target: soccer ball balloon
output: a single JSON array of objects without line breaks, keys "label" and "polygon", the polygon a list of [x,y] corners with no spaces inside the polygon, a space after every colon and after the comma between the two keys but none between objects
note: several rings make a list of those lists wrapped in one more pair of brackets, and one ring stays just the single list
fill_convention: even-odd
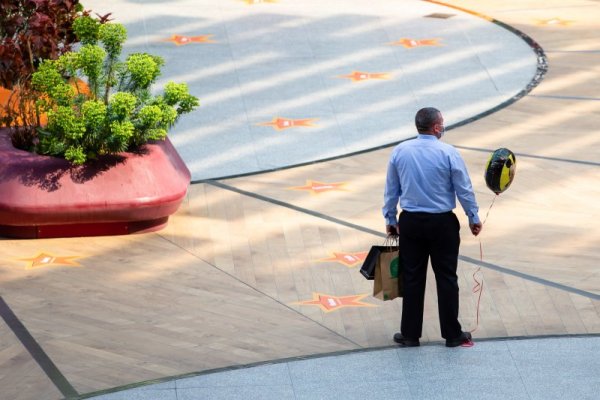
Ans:
[{"label": "soccer ball balloon", "polygon": [[499,194],[505,191],[510,185],[514,179],[516,168],[516,159],[514,153],[508,149],[504,148],[499,148],[492,153],[488,161],[485,171],[485,179],[487,187],[495,193]]}]

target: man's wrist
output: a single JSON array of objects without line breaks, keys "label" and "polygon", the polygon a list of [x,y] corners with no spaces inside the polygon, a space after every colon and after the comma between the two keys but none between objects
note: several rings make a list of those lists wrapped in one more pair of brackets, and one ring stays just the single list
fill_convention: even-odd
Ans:
[{"label": "man's wrist", "polygon": [[479,215],[476,215],[472,217],[469,217],[469,225],[477,224],[481,222],[478,216]]}]

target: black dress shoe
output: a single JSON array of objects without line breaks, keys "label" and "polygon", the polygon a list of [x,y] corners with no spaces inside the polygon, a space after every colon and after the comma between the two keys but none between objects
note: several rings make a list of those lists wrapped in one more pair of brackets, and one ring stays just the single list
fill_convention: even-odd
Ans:
[{"label": "black dress shoe", "polygon": [[420,343],[418,339],[414,339],[405,337],[400,333],[396,333],[393,338],[394,341],[402,347],[416,347],[420,346]]},{"label": "black dress shoe", "polygon": [[472,344],[472,337],[471,333],[467,332],[462,332],[460,336],[458,338],[452,339],[447,339],[446,342],[446,347],[455,347],[463,345],[467,345]]}]

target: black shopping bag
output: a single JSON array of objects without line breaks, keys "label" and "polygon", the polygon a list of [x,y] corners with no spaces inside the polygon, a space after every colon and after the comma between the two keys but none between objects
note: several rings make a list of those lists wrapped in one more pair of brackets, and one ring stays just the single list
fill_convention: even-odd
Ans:
[{"label": "black shopping bag", "polygon": [[397,242],[397,237],[388,236],[385,241],[383,245],[376,245],[372,246],[359,272],[368,280],[374,280],[375,276],[375,271],[377,263],[382,253],[398,252],[399,248]]}]

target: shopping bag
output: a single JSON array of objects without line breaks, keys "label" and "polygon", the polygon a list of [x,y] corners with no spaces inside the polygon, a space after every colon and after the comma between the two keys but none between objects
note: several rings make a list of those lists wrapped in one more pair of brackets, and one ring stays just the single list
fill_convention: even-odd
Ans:
[{"label": "shopping bag", "polygon": [[398,252],[398,246],[392,245],[387,246],[371,246],[371,249],[367,255],[360,270],[360,272],[367,280],[372,281],[375,277],[375,267],[379,258],[382,253],[389,252]]},{"label": "shopping bag", "polygon": [[402,286],[402,265],[397,246],[390,246],[387,251],[380,252],[375,266],[375,270],[373,296],[383,301],[392,300],[403,295]]},{"label": "shopping bag", "polygon": [[361,267],[360,272],[367,280],[374,280],[375,276],[375,272],[376,266],[378,259],[382,253],[389,252],[398,252],[398,247],[397,236],[388,236],[385,240],[383,245],[376,245],[372,246],[367,255]]}]

